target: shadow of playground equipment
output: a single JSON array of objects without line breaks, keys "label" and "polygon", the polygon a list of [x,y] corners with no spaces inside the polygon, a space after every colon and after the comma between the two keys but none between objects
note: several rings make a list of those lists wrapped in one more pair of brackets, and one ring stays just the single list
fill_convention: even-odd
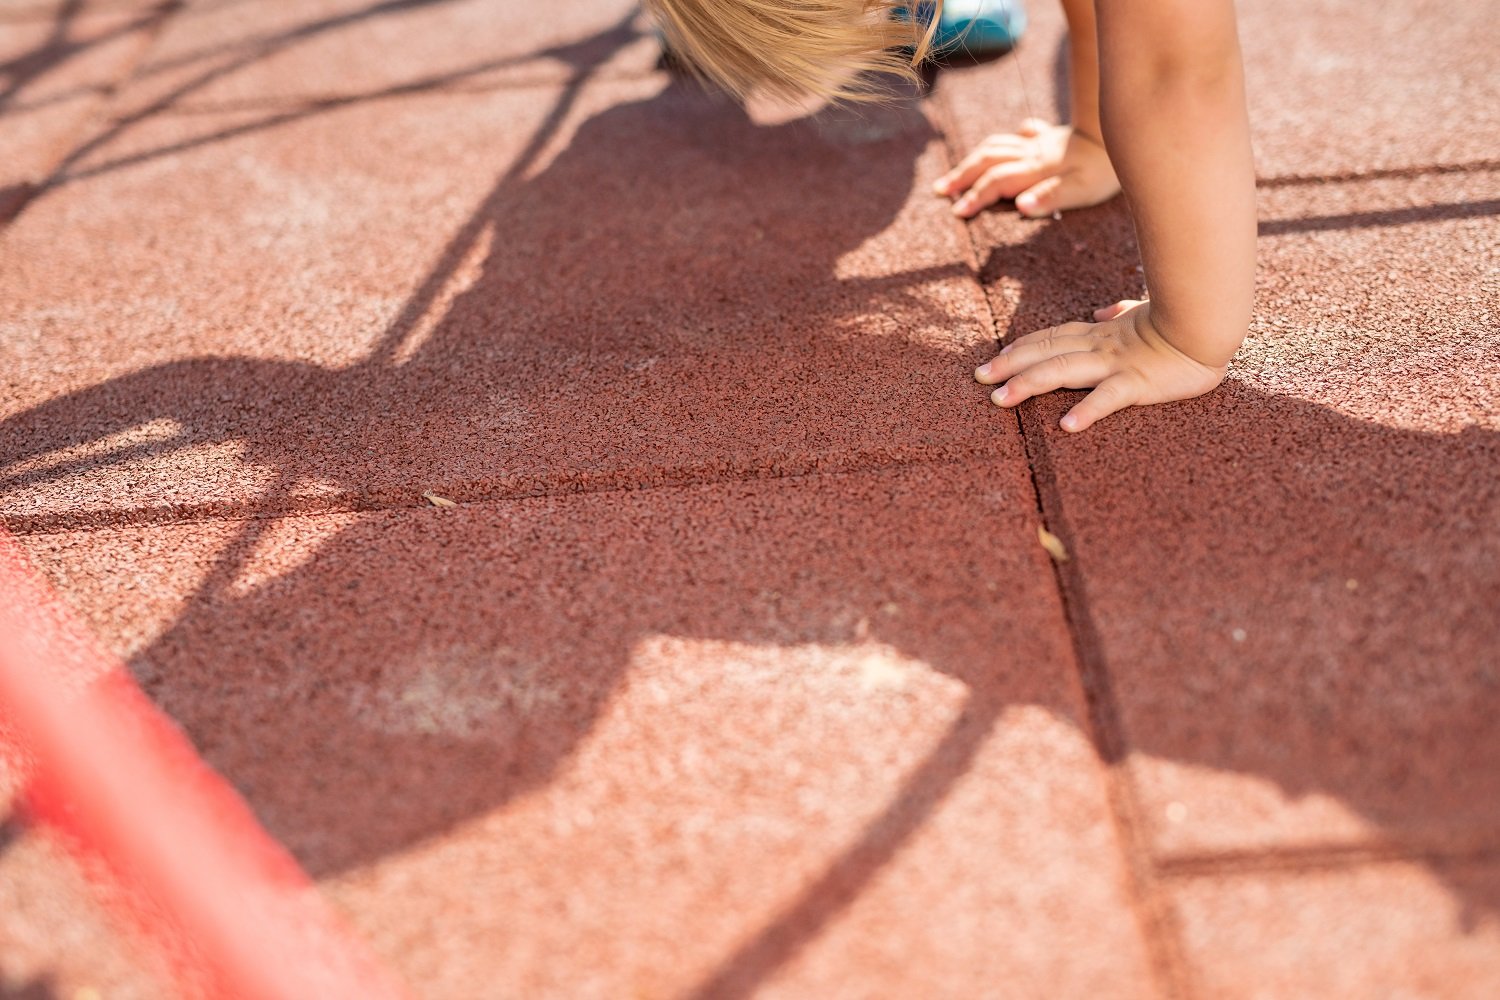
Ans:
[{"label": "shadow of playground equipment", "polygon": [[[895,336],[861,337],[869,317],[942,318],[902,282],[837,281],[837,261],[889,227],[913,190],[915,161],[934,137],[920,109],[907,102],[857,118],[758,126],[731,104],[676,84],[648,99],[607,109],[583,124],[568,149],[534,178],[509,170],[370,359],[344,369],[242,358],[194,358],[127,375],[17,415],[0,425],[0,468],[168,418],[183,429],[170,441],[0,476],[0,494],[191,446],[237,443],[245,464],[273,474],[261,508],[273,512],[303,482],[331,483],[374,508],[434,483],[504,484],[501,494],[623,485],[669,456],[709,482],[728,442],[811,435],[846,421],[924,421],[898,409],[911,378],[949,379],[959,397],[974,359]],[[945,798],[1009,706],[1034,705],[1073,718],[1054,686],[1027,670],[1003,669],[1004,652],[968,648],[920,617],[870,617],[895,589],[982,572],[921,544],[920,497],[810,510],[847,535],[873,534],[858,575],[828,578],[818,526],[771,536],[726,510],[716,519],[663,522],[599,493],[587,522],[553,520],[558,498],[534,498],[493,523],[471,508],[443,521],[375,512],[340,528],[282,575],[247,590],[236,585],[275,521],[251,517],[171,626],[131,661],[142,682],[313,874],[327,875],[404,848],[548,783],[595,724],[642,643],[664,635],[774,647],[876,640],[965,684],[968,706],[848,852],[695,992],[702,997],[745,996],[858,895]],[[1277,489],[1225,494],[1219,510],[1178,530],[1210,544],[1230,525],[1242,540],[1223,572],[1306,574],[1317,553],[1256,553],[1255,544],[1295,520],[1310,538],[1355,538],[1370,523],[1435,574],[1494,582],[1495,534],[1477,539],[1464,525],[1500,513],[1490,477],[1500,455],[1494,433],[1425,435],[1352,420],[1323,407],[1231,384],[1205,400],[1118,417],[1112,441],[1128,448],[1127,429],[1172,423],[1183,445],[1150,467],[1150,490],[1180,496],[1223,442],[1277,457]],[[1202,718],[1184,717],[1127,736],[1132,753],[1252,773],[1293,798],[1317,793],[1400,835],[1415,815],[1500,798],[1500,758],[1479,707],[1493,704],[1493,666],[1451,660],[1419,637],[1388,636],[1383,659],[1321,663],[1319,680],[1402,739],[1350,748],[1321,695],[1285,722],[1305,750],[1289,755],[1251,741],[1227,751],[1201,739]],[[1085,294],[1100,303],[1135,291],[1135,259],[1118,209],[1101,209],[990,255],[983,276],[1017,281],[1026,318],[1052,302],[1077,240],[1091,245]],[[1213,704],[1234,705],[1235,684],[1306,684],[1305,664],[1323,649],[1292,630],[1261,649],[1253,672],[1226,672]],[[495,232],[473,281],[418,341],[417,321],[484,230]],[[1383,671],[1409,673],[1418,664],[1435,696],[1416,717],[1372,699]],[[724,358],[737,405],[725,406],[725,385],[672,367],[682,357]],[[1438,771],[1395,754],[1464,738]],[[509,534],[474,545],[462,531],[501,523]],[[416,718],[398,704],[405,697],[448,706]],[[1453,889],[1476,912],[1500,910],[1500,903]],[[1472,604],[1454,627],[1473,629],[1484,608]],[[530,466],[535,480],[491,472]],[[639,589],[644,566],[663,586]],[[587,419],[566,420],[588,394]]]}]

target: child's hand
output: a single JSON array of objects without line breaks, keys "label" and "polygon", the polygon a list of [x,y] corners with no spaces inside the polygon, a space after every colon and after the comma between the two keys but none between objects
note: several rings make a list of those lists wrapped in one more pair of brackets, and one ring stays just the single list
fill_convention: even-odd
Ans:
[{"label": "child's hand", "polygon": [[1051,125],[1039,119],[1028,119],[1015,134],[994,134],[934,185],[935,194],[957,198],[952,209],[960,218],[969,218],[1001,199],[1014,198],[1019,212],[1029,217],[1043,217],[1059,211],[1104,203],[1120,191],[1120,184],[1102,142],[1066,125]]},{"label": "child's hand", "polygon": [[1010,408],[1035,395],[1063,388],[1095,388],[1063,417],[1060,424],[1066,431],[1082,431],[1101,418],[1126,407],[1190,398],[1210,391],[1222,381],[1227,370],[1195,359],[1152,324],[1149,302],[1127,300],[1095,312],[1096,323],[1073,322],[1022,336],[1004,348],[998,356],[976,370],[975,379],[984,384],[1004,383],[990,395],[996,404]]}]

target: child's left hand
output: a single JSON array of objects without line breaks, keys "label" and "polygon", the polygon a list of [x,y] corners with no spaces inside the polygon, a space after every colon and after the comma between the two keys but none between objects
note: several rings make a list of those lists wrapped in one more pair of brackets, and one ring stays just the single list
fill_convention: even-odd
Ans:
[{"label": "child's left hand", "polygon": [[1100,204],[1118,194],[1121,186],[1102,141],[1070,125],[1053,125],[1035,118],[1026,120],[1016,133],[991,135],[977,149],[933,184],[935,194],[954,198],[953,213],[967,219],[1004,198],[1014,198],[1020,215],[1035,218],[1047,217],[1056,212]]},{"label": "child's left hand", "polygon": [[1150,302],[1127,300],[1095,312],[1096,323],[1073,322],[1022,336],[1006,346],[998,356],[976,370],[975,379],[986,385],[1002,384],[990,396],[997,405],[1012,407],[1033,396],[1061,388],[1090,388],[1094,390],[1063,417],[1060,425],[1069,432],[1082,431],[1101,418],[1127,407],[1191,398],[1212,390],[1225,378],[1226,368],[1196,359],[1185,350],[1184,338],[1171,336],[1152,321]]}]

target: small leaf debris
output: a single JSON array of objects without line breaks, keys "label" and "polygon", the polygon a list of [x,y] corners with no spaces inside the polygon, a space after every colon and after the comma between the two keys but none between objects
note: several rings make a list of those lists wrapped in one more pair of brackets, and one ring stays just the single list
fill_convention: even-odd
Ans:
[{"label": "small leaf debris", "polygon": [[1061,563],[1068,561],[1069,557],[1066,547],[1060,538],[1043,527],[1038,526],[1038,537],[1041,544],[1055,562]]},{"label": "small leaf debris", "polygon": [[427,500],[434,506],[442,508],[456,507],[457,503],[450,499],[435,494],[431,492],[423,492],[422,497]]}]

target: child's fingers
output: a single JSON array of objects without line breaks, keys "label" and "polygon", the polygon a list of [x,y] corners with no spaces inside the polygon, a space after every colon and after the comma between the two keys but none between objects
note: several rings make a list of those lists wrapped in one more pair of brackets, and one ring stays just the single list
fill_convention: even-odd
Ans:
[{"label": "child's fingers", "polygon": [[969,217],[1003,198],[1010,198],[1040,180],[1042,175],[1042,169],[1027,161],[1015,161],[994,166],[985,172],[954,205],[954,212],[962,217]]},{"label": "child's fingers", "polygon": [[1112,374],[1112,361],[1096,352],[1075,352],[1054,356],[1029,367],[992,392],[991,399],[998,405],[1011,407],[1031,397],[1063,388],[1083,388],[1097,385]]},{"label": "child's fingers", "polygon": [[978,151],[963,161],[952,171],[934,183],[934,192],[939,195],[951,196],[959,194],[967,190],[989,170],[999,165],[1016,161],[1026,154],[1021,147]]},{"label": "child's fingers", "polygon": [[1060,194],[1064,185],[1064,177],[1052,176],[1043,179],[1016,196],[1016,205],[1021,214],[1030,217],[1045,217],[1060,209]]},{"label": "child's fingers", "polygon": [[951,170],[934,183],[934,192],[939,195],[951,195],[967,189],[992,166],[1018,158],[1024,151],[1024,144],[1015,136],[992,136],[962,160]]},{"label": "child's fingers", "polygon": [[1065,337],[1086,334],[1093,324],[1081,322],[1069,322],[1056,326],[1034,331],[1016,338],[1006,345],[1001,354],[1008,354],[1018,349],[1023,345],[1059,339]]},{"label": "child's fingers", "polygon": [[963,160],[952,170],[934,182],[934,192],[941,196],[952,195],[965,190],[990,166],[989,158],[976,151]]},{"label": "child's fingers", "polygon": [[984,384],[999,384],[1013,375],[1053,356],[1088,351],[1098,344],[1097,338],[1082,335],[1065,335],[1011,346],[988,362],[976,369],[975,379]]},{"label": "child's fingers", "polygon": [[949,171],[936,180],[932,186],[936,195],[951,195],[966,188],[988,167],[981,150],[976,150],[963,159]]},{"label": "child's fingers", "polygon": [[1044,178],[1016,197],[1017,209],[1024,215],[1035,218],[1046,217],[1057,212],[1086,207],[1099,203],[1111,194],[1110,190],[1091,189],[1083,182],[1081,173],[1071,172]]},{"label": "child's fingers", "polygon": [[1137,382],[1133,375],[1121,372],[1101,381],[1094,390],[1067,413],[1060,422],[1063,429],[1070,432],[1078,432],[1086,429],[1100,419],[1134,404],[1138,399]]}]

